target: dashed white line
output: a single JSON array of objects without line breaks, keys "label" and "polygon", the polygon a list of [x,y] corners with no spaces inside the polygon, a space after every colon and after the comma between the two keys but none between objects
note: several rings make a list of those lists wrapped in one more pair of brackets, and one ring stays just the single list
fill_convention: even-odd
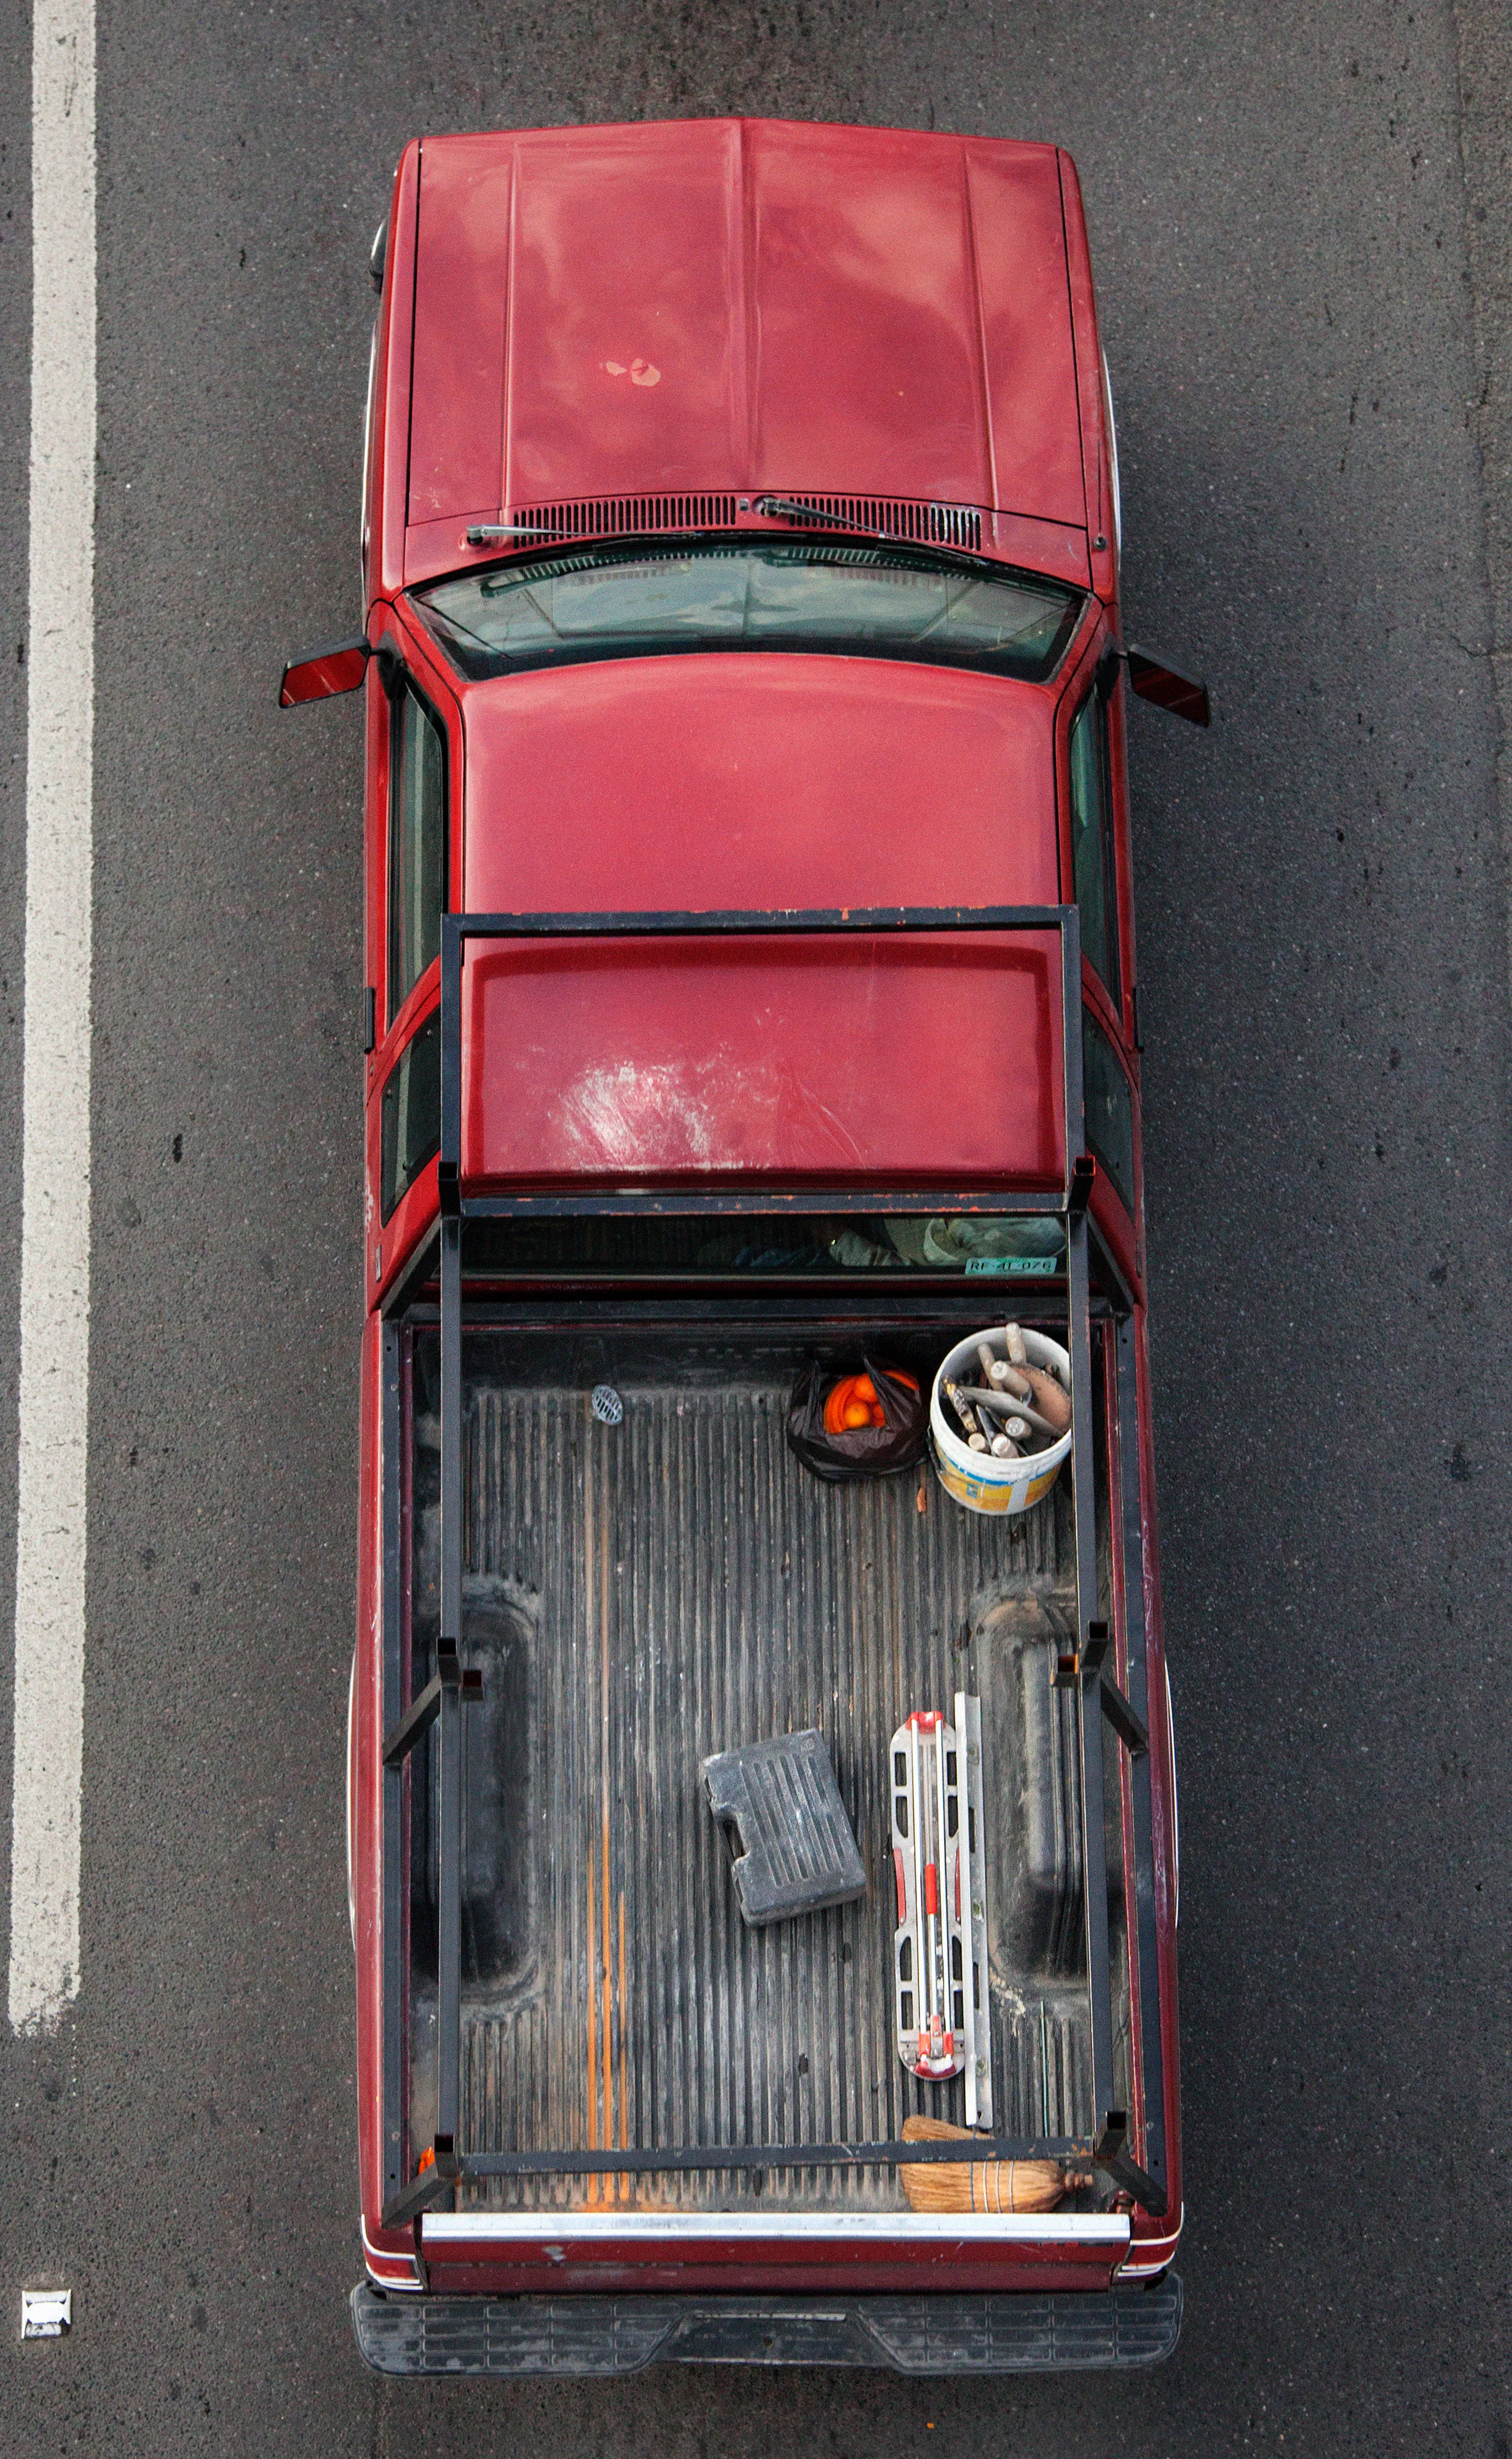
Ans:
[{"label": "dashed white line", "polygon": [[34,0],[32,54],[32,305],[20,1343],[12,1824],[9,2015],[17,2033],[52,2030],[78,1993],[90,1285],[91,906],[94,664],[94,464],[96,422],[94,13],[93,0]]}]

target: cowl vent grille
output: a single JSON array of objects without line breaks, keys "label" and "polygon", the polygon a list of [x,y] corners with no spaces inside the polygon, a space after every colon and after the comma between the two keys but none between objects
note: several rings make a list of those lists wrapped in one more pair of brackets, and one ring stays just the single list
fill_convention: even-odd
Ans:
[{"label": "cowl vent grille", "polygon": [[980,552],[982,532],[981,514],[974,507],[894,499],[872,499],[794,493],[784,499],[814,513],[813,528],[829,528],[839,522],[904,540],[945,545],[971,552]]},{"label": "cowl vent grille", "polygon": [[[740,499],[729,494],[686,494],[592,499],[514,508],[502,515],[514,548],[601,537],[757,527],[749,506],[762,498]],[[805,530],[843,536],[847,527],[910,542],[943,545],[977,554],[982,550],[982,514],[975,507],[908,500],[795,493],[781,499],[794,508],[794,516],[759,523],[762,530]],[[808,523],[796,516],[799,507],[813,516]]]},{"label": "cowl vent grille", "polygon": [[666,494],[587,500],[520,508],[506,513],[505,521],[518,533],[515,543],[546,542],[627,534],[733,528],[737,518],[737,498],[729,494]]}]

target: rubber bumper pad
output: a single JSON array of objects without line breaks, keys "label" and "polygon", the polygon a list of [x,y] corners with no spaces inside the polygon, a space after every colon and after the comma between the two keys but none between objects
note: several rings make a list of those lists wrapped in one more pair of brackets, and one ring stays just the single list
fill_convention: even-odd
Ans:
[{"label": "rubber bumper pad", "polygon": [[1158,2364],[1170,2355],[1179,2338],[1183,2306],[1182,2281],[1168,2273],[1147,2286],[1040,2295],[873,2297],[850,2300],[788,2298],[491,2298],[379,2292],[365,2282],[351,2293],[358,2348],[370,2366],[392,2374],[600,2377],[629,2374],[660,2362],[881,2367],[918,2376],[1069,2370]]},{"label": "rubber bumper pad", "polygon": [[743,1848],[732,1872],[743,1917],[747,1925],[761,1925],[856,1901],[866,1894],[867,1878],[823,1735],[817,1729],[807,1729],[766,1741],[740,1746],[704,1759],[703,1773],[709,1807],[723,1826],[735,1831]]}]

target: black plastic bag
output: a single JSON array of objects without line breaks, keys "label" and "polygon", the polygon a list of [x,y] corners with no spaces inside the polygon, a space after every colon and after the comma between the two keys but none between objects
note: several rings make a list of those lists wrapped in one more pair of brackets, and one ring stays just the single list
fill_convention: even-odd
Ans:
[{"label": "black plastic bag", "polygon": [[[915,1466],[925,1456],[928,1416],[927,1392],[913,1389],[896,1369],[865,1357],[857,1368],[810,1363],[799,1377],[788,1403],[788,1443],[805,1466],[823,1479],[835,1482],[893,1474]],[[882,1427],[869,1426],[830,1433],[825,1426],[826,1395],[848,1374],[863,1372],[871,1377],[886,1421]]]}]

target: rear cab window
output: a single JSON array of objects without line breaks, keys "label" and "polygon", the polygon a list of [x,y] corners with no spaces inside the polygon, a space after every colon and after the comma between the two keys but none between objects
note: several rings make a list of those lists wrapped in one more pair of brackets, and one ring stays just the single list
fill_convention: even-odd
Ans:
[{"label": "rear cab window", "polygon": [[421,1170],[438,1153],[440,1123],[440,1013],[436,1009],[409,1041],[386,1081],[382,1097],[380,1140],[381,1219],[385,1226]]},{"label": "rear cab window", "polygon": [[1112,1041],[1098,1022],[1089,1008],[1084,1006],[1082,1041],[1083,1095],[1087,1140],[1092,1151],[1131,1218],[1135,1213],[1134,1124],[1133,1090]]},{"label": "rear cab window", "polygon": [[842,1276],[883,1273],[1053,1282],[1065,1274],[1065,1235],[1056,1213],[780,1214],[709,1216],[647,1213],[503,1219],[472,1226],[469,1262],[481,1272],[530,1277],[590,1272],[596,1276]]}]

